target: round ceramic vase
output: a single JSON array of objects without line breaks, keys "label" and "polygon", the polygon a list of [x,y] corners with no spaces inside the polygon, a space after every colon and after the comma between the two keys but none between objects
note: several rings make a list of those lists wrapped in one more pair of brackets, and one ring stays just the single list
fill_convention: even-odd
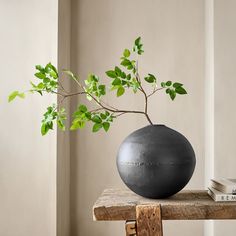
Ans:
[{"label": "round ceramic vase", "polygon": [[163,125],[150,125],[133,132],[124,140],[119,149],[117,157],[117,167],[121,178],[126,185],[134,192],[144,197],[157,199],[160,198],[166,198],[171,196],[183,189],[190,179],[194,171],[196,162],[194,151],[190,143],[183,135],[176,131]]}]

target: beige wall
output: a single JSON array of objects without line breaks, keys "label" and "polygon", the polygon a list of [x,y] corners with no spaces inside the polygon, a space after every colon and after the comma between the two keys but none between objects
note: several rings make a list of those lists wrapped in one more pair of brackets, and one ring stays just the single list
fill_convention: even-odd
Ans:
[{"label": "beige wall", "polygon": [[[71,133],[68,129],[65,133],[58,128],[57,139],[57,236],[70,236],[70,135]],[[71,23],[70,4],[70,0],[59,0],[58,3],[58,61],[58,66],[59,70],[66,68],[70,68],[70,40],[71,34],[70,27]],[[70,86],[70,80],[65,80],[61,79],[60,81],[65,89],[69,90]],[[69,114],[70,112],[70,100],[65,100],[63,105],[66,109]],[[70,123],[69,117],[66,122]],[[62,100],[59,96],[58,99]]]},{"label": "beige wall", "polygon": [[[236,40],[236,29],[235,25],[236,19],[235,13],[236,5],[236,1],[232,0],[220,1],[222,0],[214,0],[214,7],[214,80],[215,86],[214,90],[215,96],[215,146],[214,173],[215,177],[236,177],[235,171],[236,161],[235,155],[236,151],[236,147],[235,142],[236,138],[235,134],[236,126],[235,92],[236,82],[236,68],[235,64],[236,58],[236,48],[235,44]],[[215,222],[214,235],[217,236],[225,235],[230,236],[234,236],[236,231],[236,226],[235,222],[225,221],[220,222]]]},{"label": "beige wall", "polygon": [[[89,72],[93,72],[106,79],[104,72],[118,63],[123,48],[131,46],[135,38],[141,34],[143,38],[145,53],[140,59],[141,76],[149,72],[159,75],[160,81],[169,79],[183,82],[188,90],[189,95],[185,97],[178,97],[174,103],[164,94],[160,94],[150,99],[150,113],[153,120],[158,123],[163,123],[184,133],[193,145],[196,152],[197,164],[195,173],[187,188],[197,189],[203,188],[204,182],[204,59],[205,55],[204,46],[204,1],[195,0],[167,1],[155,1],[151,0],[145,1],[138,0],[127,1],[123,0],[119,1],[103,0],[99,1],[85,0],[72,1],[72,35],[71,54],[72,69],[84,79]],[[139,116],[133,115],[128,115],[115,121],[108,134],[103,133],[92,134],[89,127],[80,132],[72,133],[71,158],[71,236],[86,235],[111,235],[116,236],[124,234],[123,229],[123,223],[93,222],[91,211],[94,202],[104,188],[113,187],[125,187],[118,175],[115,164],[116,153],[120,143],[130,132],[147,124],[146,120]],[[195,236],[203,235],[203,222],[165,222],[164,227],[165,235],[191,235]],[[132,106],[138,108],[142,108],[142,97],[136,96],[128,92],[125,97],[118,100],[112,94],[106,98],[109,103],[128,108]],[[77,101],[73,101],[72,110],[76,107]]]},{"label": "beige wall", "polygon": [[43,138],[40,133],[40,123],[45,107],[54,101],[51,97],[39,98],[41,97],[29,95],[25,101],[17,100],[11,104],[7,104],[7,97],[10,92],[17,89],[27,89],[29,86],[29,81],[33,79],[34,69],[34,65],[40,63],[44,64],[51,60],[53,63],[57,63],[57,1],[53,0],[49,1],[45,0],[38,1],[34,0],[24,0],[20,1],[14,0],[1,0],[0,3],[0,64],[1,70],[0,101],[1,105],[0,114],[1,127],[0,140],[0,236],[56,236],[56,230],[56,133],[55,132]]},{"label": "beige wall", "polygon": [[[163,123],[184,133],[193,145],[197,155],[197,166],[193,177],[186,188],[197,189],[204,187],[204,175],[206,186],[210,177],[234,176],[234,157],[235,149],[233,132],[236,115],[233,108],[235,61],[235,49],[234,45],[236,33],[234,29],[236,3],[232,0],[223,1],[219,0],[150,0],[146,1],[136,0],[125,1],[101,0],[71,0],[71,15],[70,12],[70,0],[60,0],[59,63],[60,68],[70,67],[83,78],[91,71],[105,78],[104,72],[118,63],[123,48],[132,45],[134,38],[141,35],[144,41],[145,53],[140,62],[142,76],[148,72],[156,73],[161,80],[173,80],[182,81],[186,86],[190,95],[186,97],[179,97],[172,103],[165,94],[160,94],[150,100],[150,113],[153,120],[158,123]],[[19,88],[26,88],[34,73],[33,66],[38,63],[46,63],[50,60],[56,64],[57,58],[57,1],[31,1],[1,0],[0,5],[0,25],[1,33],[0,55],[1,72],[0,99],[1,105],[0,114],[2,126],[0,137],[0,235],[9,236],[37,235],[56,236],[56,132],[52,133],[48,136],[42,138],[39,132],[41,117],[47,105],[54,101],[51,97],[43,98],[31,96],[24,101],[18,100],[11,104],[5,102],[10,91]],[[58,134],[58,180],[58,216],[58,235],[64,236],[97,235],[124,235],[123,222],[93,222],[91,209],[94,202],[104,188],[111,187],[125,187],[118,175],[115,164],[115,157],[119,144],[132,131],[147,124],[143,117],[131,115],[121,118],[114,123],[109,133],[92,134],[89,127],[82,131],[64,135]],[[164,235],[209,236],[234,235],[236,225],[232,222],[221,222],[207,223],[203,234],[203,222],[164,222]],[[107,96],[107,101],[120,107],[142,107],[142,97],[134,97],[131,93],[118,100],[112,95]],[[73,100],[67,107],[74,110],[78,101]]]}]

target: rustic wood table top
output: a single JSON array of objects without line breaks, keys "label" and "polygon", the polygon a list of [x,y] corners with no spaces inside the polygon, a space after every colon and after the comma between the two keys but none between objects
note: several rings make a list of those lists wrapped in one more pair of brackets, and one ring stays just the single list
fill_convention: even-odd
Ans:
[{"label": "rustic wood table top", "polygon": [[103,221],[124,220],[124,221],[136,219],[136,207],[144,205],[157,206],[161,206],[161,212],[162,220],[190,220],[213,219],[236,219],[236,202],[216,202],[211,199],[208,195],[206,190],[191,190],[182,191],[173,196],[169,198],[163,199],[148,199],[137,195],[129,190],[113,189],[106,189],[98,199],[94,205],[93,210],[94,220],[99,221]]}]

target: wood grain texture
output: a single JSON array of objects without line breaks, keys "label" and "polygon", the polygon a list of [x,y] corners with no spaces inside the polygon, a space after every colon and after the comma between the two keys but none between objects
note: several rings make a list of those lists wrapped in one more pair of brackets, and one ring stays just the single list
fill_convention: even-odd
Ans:
[{"label": "wood grain texture", "polygon": [[148,199],[137,195],[129,190],[111,189],[106,189],[103,193],[98,199],[94,205],[93,212],[94,216],[94,220],[101,221],[110,220],[136,220],[136,205],[156,205],[160,204],[162,211],[162,220],[191,220],[214,219],[236,219],[236,202],[215,202],[208,196],[207,191],[203,190],[182,191],[171,197],[166,199]]},{"label": "wood grain texture", "polygon": [[140,205],[136,206],[136,216],[137,232],[137,236],[163,236],[162,225],[161,210],[161,206],[158,204],[154,204],[156,205]]}]

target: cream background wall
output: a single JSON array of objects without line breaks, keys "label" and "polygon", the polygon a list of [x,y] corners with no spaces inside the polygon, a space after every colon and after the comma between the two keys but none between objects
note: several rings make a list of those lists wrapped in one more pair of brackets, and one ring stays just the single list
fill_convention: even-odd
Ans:
[{"label": "cream background wall", "polygon": [[[223,1],[219,0],[215,0],[214,3],[214,85],[215,117],[214,128],[215,134],[214,136],[215,140],[214,153],[215,151],[214,168],[214,173],[215,177],[234,177],[235,179],[236,173],[235,169],[236,163],[235,153],[236,151],[235,139],[236,121],[235,97],[236,77],[236,68],[235,64],[236,58],[236,48],[235,44],[236,38],[236,15],[235,17],[236,2],[232,0]],[[217,221],[214,225],[214,236],[219,236],[223,235],[234,236],[236,231],[236,224],[232,221]]]},{"label": "cream background wall", "polygon": [[0,236],[56,236],[56,131],[43,138],[40,133],[40,123],[43,113],[48,105],[56,101],[50,97],[41,98],[37,96],[28,95],[25,101],[17,100],[11,104],[7,103],[8,94],[12,91],[19,89],[24,90],[29,88],[29,81],[33,80],[34,68],[34,64],[44,64],[50,61],[57,64],[57,30],[58,16],[57,1],[53,0],[49,1],[45,0],[38,1],[34,0],[23,0],[19,1],[15,0],[0,0],[0,66],[1,70],[0,81],[0,119],[1,123],[0,142]]},{"label": "cream background wall", "polygon": [[[178,97],[174,103],[164,94],[160,94],[150,99],[150,115],[154,122],[163,123],[184,133],[193,145],[196,152],[197,162],[196,170],[192,179],[187,188],[198,189],[204,187],[204,86],[205,46],[204,1],[195,0],[165,1],[150,0],[146,1],[136,0],[127,1],[123,0],[119,1],[104,0],[98,1],[86,0],[74,1],[71,6],[72,11],[71,26],[71,68],[78,73],[81,79],[85,79],[89,72],[93,72],[106,79],[103,72],[118,64],[123,48],[132,46],[133,40],[139,35],[143,37],[145,54],[140,59],[141,76],[150,72],[156,74],[160,79],[165,81],[169,79],[183,82],[190,93],[187,97]],[[97,134],[92,134],[89,126],[80,132],[74,132],[71,137],[71,236],[86,235],[124,235],[124,223],[93,222],[91,211],[94,202],[104,188],[113,187],[125,187],[118,175],[115,164],[115,158],[118,147],[121,142],[128,134],[136,129],[148,124],[142,116],[128,115],[114,122],[112,127],[108,134],[101,132]],[[165,222],[164,227],[165,235],[203,235],[203,222]],[[107,101],[120,107],[134,107],[141,109],[143,105],[142,96],[134,96],[128,92],[124,97],[118,100],[112,95],[107,96]],[[72,101],[71,107],[73,111],[76,107],[77,101]],[[86,102],[83,98],[80,102]]]},{"label": "cream background wall", "polygon": [[[115,157],[119,144],[132,131],[147,124],[144,118],[132,115],[121,118],[115,122],[108,134],[92,134],[89,127],[80,132],[61,134],[52,133],[48,136],[42,138],[39,132],[41,118],[46,106],[56,101],[49,97],[41,98],[29,95],[25,101],[17,100],[10,105],[5,101],[9,93],[15,89],[28,87],[28,81],[33,79],[34,65],[38,63],[44,64],[51,60],[55,65],[59,56],[59,68],[69,67],[85,79],[88,72],[93,72],[104,78],[104,71],[111,68],[118,63],[123,48],[130,47],[137,36],[141,35],[144,42],[145,55],[140,58],[141,75],[151,72],[156,74],[162,81],[170,79],[184,82],[190,94],[186,97],[178,97],[173,104],[164,93],[153,97],[150,103],[150,113],[153,121],[165,124],[180,131],[186,135],[195,148],[197,159],[197,166],[193,177],[186,188],[199,189],[207,185],[210,177],[235,176],[233,154],[235,150],[234,140],[235,118],[234,105],[235,43],[235,1],[207,0],[154,0],[143,1],[139,0],[121,1],[107,0],[59,0],[59,14],[56,0],[29,1],[3,0],[0,3],[0,43],[1,84],[0,89],[0,120],[2,124],[0,138],[0,235],[9,236],[43,235],[48,236],[56,235],[56,217],[57,219],[57,235],[65,236],[96,235],[124,235],[124,225],[120,222],[93,222],[91,210],[93,203],[105,187],[125,187],[117,174],[115,163]],[[203,222],[164,222],[164,235],[209,236],[234,235],[235,223],[227,221],[206,223],[205,234]],[[120,107],[131,107],[142,108],[142,97],[135,97],[127,93],[124,98],[117,100],[115,96],[109,95],[107,101]],[[73,111],[79,101],[73,100],[66,106]],[[56,155],[57,160],[57,211],[56,208]],[[75,89],[73,84],[67,84],[68,88]],[[58,13],[59,15],[59,36],[57,31],[58,27]]]}]

